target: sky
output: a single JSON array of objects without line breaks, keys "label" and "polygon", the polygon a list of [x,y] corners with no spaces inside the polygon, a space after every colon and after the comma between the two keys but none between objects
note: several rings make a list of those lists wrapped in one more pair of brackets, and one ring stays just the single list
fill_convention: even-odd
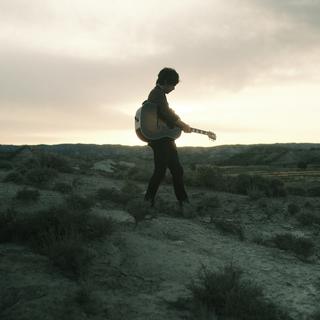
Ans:
[{"label": "sky", "polygon": [[0,0],[0,144],[42,144],[79,143],[145,145],[137,137],[134,130],[134,115],[154,86],[159,71],[164,67],[175,68],[180,76],[180,82],[167,97],[170,107],[187,123],[192,127],[215,132],[218,138],[214,143],[204,135],[183,133],[176,143],[181,146],[212,146],[228,144],[242,144],[300,142],[319,143],[320,127],[318,123],[320,118],[320,1],[316,0],[135,0],[65,0]]}]

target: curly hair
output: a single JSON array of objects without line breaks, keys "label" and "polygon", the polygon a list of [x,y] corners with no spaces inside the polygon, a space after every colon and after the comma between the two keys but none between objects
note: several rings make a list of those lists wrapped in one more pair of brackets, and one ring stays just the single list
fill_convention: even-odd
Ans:
[{"label": "curly hair", "polygon": [[164,85],[165,84],[171,85],[175,85],[179,83],[179,74],[173,68],[169,68],[167,67],[165,68],[164,68],[159,72],[158,77],[156,84]]}]

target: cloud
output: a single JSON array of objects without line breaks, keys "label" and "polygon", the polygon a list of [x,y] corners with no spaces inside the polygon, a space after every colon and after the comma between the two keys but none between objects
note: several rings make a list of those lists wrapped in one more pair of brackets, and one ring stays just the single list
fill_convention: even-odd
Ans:
[{"label": "cloud", "polygon": [[61,110],[44,110],[40,109],[36,111],[28,110],[29,109],[22,110],[3,112],[0,122],[1,131],[13,134],[22,131],[29,134],[57,132],[72,132],[79,131],[83,132],[113,130],[123,130],[133,126],[133,118],[125,114],[120,111],[107,109],[106,110],[94,108],[95,109],[81,110],[81,111],[65,109]]},{"label": "cloud", "polygon": [[279,18],[285,18],[290,20],[296,25],[300,28],[303,26],[319,30],[320,26],[319,14],[320,10],[320,4],[318,1],[310,0],[284,0],[280,1],[274,0],[270,0],[266,1],[262,0],[249,0],[253,3],[265,9],[270,10],[273,14]]},{"label": "cloud", "polygon": [[[272,81],[282,75],[293,78],[308,77],[313,71],[304,64],[307,59],[309,63],[318,63],[319,41],[315,41],[319,36],[296,24],[297,19],[302,16],[311,23],[317,23],[313,17],[318,5],[310,1],[300,1],[302,5],[295,1],[277,1],[246,0],[240,8],[238,2],[233,0],[223,4],[219,1],[188,1],[182,6],[163,6],[156,16],[153,11],[160,6],[160,1],[154,0],[150,2],[141,1],[137,3],[137,15],[130,14],[131,10],[130,2],[124,1],[122,5],[88,6],[88,1],[81,1],[75,14],[69,15],[73,5],[53,5],[53,1],[47,1],[40,8],[55,26],[53,30],[43,23],[40,15],[37,28],[33,28],[26,34],[30,36],[35,35],[41,39],[42,49],[35,44],[33,49],[23,49],[24,42],[11,49],[20,51],[9,55],[2,64],[14,66],[13,82],[17,83],[16,78],[24,68],[26,73],[33,76],[30,80],[37,84],[43,76],[50,86],[41,83],[37,98],[49,96],[51,101],[72,99],[73,89],[81,89],[81,101],[95,97],[107,101],[108,97],[100,97],[104,87],[110,88],[112,92],[108,96],[113,103],[114,99],[133,98],[128,88],[139,90],[139,84],[148,85],[162,66],[168,65],[176,67],[184,79],[197,79],[200,85],[213,85],[221,89],[238,90],[262,81]],[[29,8],[26,15],[31,19],[21,22],[21,29],[28,30],[35,11]],[[300,72],[291,72],[294,64],[300,64]],[[70,86],[70,93],[66,92],[61,86]],[[21,94],[26,94],[26,87],[21,87]],[[125,88],[125,94],[119,95],[122,91],[119,87]],[[28,87],[30,95],[36,94]],[[18,6],[11,5],[12,12]],[[47,33],[40,34],[42,27]],[[31,3],[30,8],[35,8],[35,3]]]},{"label": "cloud", "polygon": [[182,81],[174,95],[177,100],[199,101],[203,96],[207,99],[220,92],[241,91],[248,87],[269,85],[294,81],[318,82],[320,77],[314,66],[320,63],[319,19],[320,3],[309,0],[267,0],[245,0],[241,2],[234,0],[224,2],[216,0],[186,0],[182,6],[180,2],[165,0],[106,2],[93,3],[86,0],[71,1],[67,4],[49,0],[43,1],[12,0],[0,2],[0,89],[1,129],[11,131],[47,131],[103,129],[122,129],[132,125],[130,115],[146,97],[154,84],[158,71],[165,66],[175,67],[180,74]]}]

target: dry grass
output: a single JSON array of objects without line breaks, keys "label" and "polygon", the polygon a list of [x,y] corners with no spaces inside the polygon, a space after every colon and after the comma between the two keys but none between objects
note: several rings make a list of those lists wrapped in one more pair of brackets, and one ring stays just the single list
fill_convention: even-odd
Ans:
[{"label": "dry grass", "polygon": [[310,239],[305,238],[301,237],[298,237],[290,233],[285,233],[281,234],[278,234],[272,238],[273,243],[280,249],[289,251],[295,253],[295,254],[304,258],[307,258],[314,254],[315,250],[315,243]]},{"label": "dry grass", "polygon": [[48,257],[53,266],[57,267],[66,275],[72,277],[80,277],[85,273],[90,262],[93,257],[92,252],[86,248],[87,241],[99,240],[109,235],[113,232],[113,224],[111,220],[107,218],[94,215],[85,210],[87,207],[87,202],[75,204],[73,197],[72,201],[68,201],[64,206],[59,207],[55,207],[30,214],[18,214],[13,210],[8,210],[0,214],[0,242],[15,242],[24,245],[28,245],[35,251]]},{"label": "dry grass", "polygon": [[232,264],[224,267],[224,269],[218,272],[209,271],[204,267],[200,270],[198,279],[187,286],[191,293],[191,297],[178,299],[173,305],[182,310],[188,310],[191,315],[190,319],[204,320],[215,319],[259,320],[283,320],[290,319],[288,315],[274,304],[267,301],[264,296],[262,289],[252,282],[247,280],[242,280],[242,272],[239,268],[235,267]]}]

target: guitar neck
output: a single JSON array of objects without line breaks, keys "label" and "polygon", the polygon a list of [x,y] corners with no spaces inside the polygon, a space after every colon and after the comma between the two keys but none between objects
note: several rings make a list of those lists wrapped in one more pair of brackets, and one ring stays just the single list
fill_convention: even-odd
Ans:
[{"label": "guitar neck", "polygon": [[206,135],[208,135],[208,131],[200,130],[202,129],[191,128],[192,132],[198,133]]}]

